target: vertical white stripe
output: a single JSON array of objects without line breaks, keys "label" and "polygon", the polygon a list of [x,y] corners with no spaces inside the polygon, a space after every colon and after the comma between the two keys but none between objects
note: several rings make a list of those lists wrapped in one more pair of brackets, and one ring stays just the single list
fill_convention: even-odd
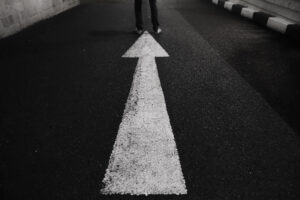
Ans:
[{"label": "vertical white stripe", "polygon": [[218,0],[212,0],[213,3],[217,5],[218,5]]},{"label": "vertical white stripe", "polygon": [[250,8],[242,8],[241,15],[247,18],[252,19],[253,19],[253,16],[256,11],[257,13],[257,11]]},{"label": "vertical white stripe", "polygon": [[233,7],[234,3],[229,1],[226,1],[224,5],[224,8],[231,11],[232,9],[232,5]]},{"label": "vertical white stripe", "polygon": [[288,21],[281,18],[275,17],[271,17],[268,19],[267,26],[268,27],[272,29],[281,33],[285,33],[288,25],[293,23],[289,22]]}]

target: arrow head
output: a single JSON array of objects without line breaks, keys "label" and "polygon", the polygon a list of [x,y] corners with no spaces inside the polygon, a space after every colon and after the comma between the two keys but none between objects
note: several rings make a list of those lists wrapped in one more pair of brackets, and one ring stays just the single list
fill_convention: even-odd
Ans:
[{"label": "arrow head", "polygon": [[157,41],[153,38],[149,32],[145,31],[138,39],[127,51],[122,57],[127,58],[134,58],[138,57],[139,58],[148,56],[155,57],[169,57],[168,53],[163,49]]}]

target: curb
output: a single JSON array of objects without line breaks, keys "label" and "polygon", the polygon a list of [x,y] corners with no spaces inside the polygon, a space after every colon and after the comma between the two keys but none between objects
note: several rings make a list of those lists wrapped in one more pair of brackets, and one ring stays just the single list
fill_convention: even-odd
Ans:
[{"label": "curb", "polygon": [[236,4],[228,0],[212,0],[212,3],[218,6],[225,8],[225,9],[249,19],[260,25],[267,27],[273,30],[281,33],[284,34],[297,41],[300,42],[300,25],[288,21],[282,18],[270,15],[270,14],[249,8],[240,4]]}]

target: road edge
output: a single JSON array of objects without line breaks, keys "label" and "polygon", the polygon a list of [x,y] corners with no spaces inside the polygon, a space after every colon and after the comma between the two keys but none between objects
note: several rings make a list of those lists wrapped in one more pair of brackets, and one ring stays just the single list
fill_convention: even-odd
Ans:
[{"label": "road edge", "polygon": [[212,3],[227,10],[251,20],[260,25],[264,26],[273,30],[280,33],[284,34],[300,43],[300,25],[289,21],[280,17],[274,16],[264,12],[250,8],[246,6],[239,4],[234,3],[229,0],[212,0]]}]

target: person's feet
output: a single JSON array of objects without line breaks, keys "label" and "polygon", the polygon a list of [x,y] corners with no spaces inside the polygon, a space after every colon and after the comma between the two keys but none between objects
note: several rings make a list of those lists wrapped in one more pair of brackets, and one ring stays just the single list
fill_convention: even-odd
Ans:
[{"label": "person's feet", "polygon": [[139,36],[140,35],[145,31],[142,29],[136,28],[136,32]]},{"label": "person's feet", "polygon": [[159,27],[155,28],[154,27],[154,31],[156,34],[160,34],[162,31],[163,30]]},{"label": "person's feet", "polygon": [[[154,31],[154,33],[158,34],[162,33],[162,29],[159,27],[153,29]],[[136,28],[136,31],[135,32],[139,35],[143,34],[144,30],[142,29]]]}]

